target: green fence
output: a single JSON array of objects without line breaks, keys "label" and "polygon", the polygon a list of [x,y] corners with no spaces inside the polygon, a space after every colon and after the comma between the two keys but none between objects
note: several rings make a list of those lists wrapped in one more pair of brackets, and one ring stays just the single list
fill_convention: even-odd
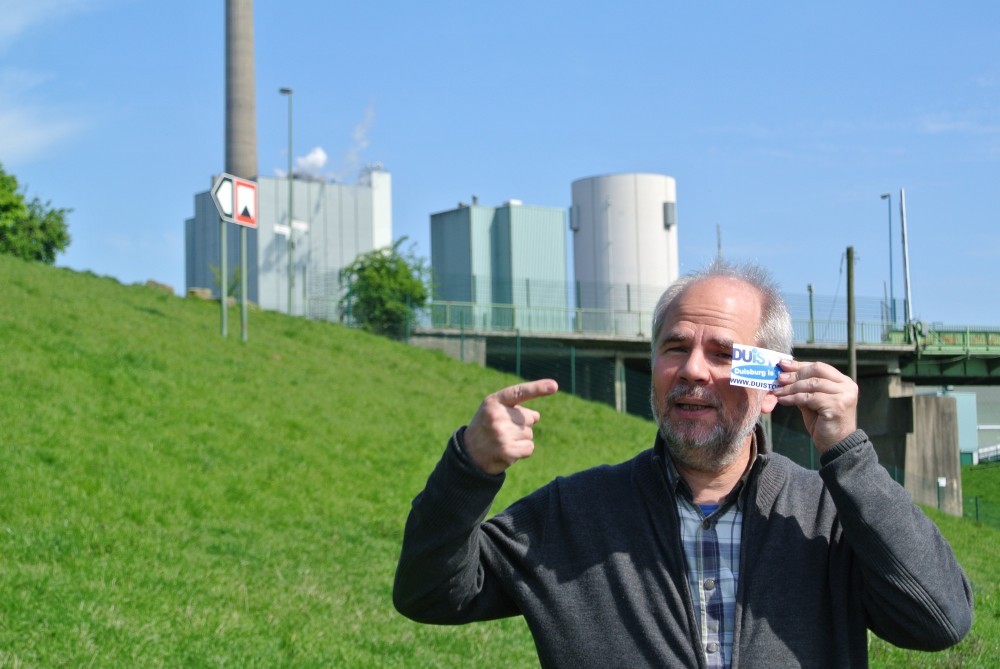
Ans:
[{"label": "green fence", "polygon": [[1000,528],[1000,503],[980,496],[975,496],[963,495],[963,517],[978,522]]}]

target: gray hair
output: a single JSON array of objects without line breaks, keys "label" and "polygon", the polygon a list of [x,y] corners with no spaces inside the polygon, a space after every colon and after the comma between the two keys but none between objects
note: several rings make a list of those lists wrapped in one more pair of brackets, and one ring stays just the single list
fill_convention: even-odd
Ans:
[{"label": "gray hair", "polygon": [[741,264],[733,263],[717,258],[709,266],[679,278],[664,291],[655,307],[652,328],[652,352],[654,356],[661,328],[667,313],[675,300],[686,288],[699,281],[712,278],[721,277],[739,280],[759,290],[762,295],[762,316],[755,338],[754,345],[791,355],[793,335],[791,317],[777,284],[766,269],[755,263],[750,262]]}]

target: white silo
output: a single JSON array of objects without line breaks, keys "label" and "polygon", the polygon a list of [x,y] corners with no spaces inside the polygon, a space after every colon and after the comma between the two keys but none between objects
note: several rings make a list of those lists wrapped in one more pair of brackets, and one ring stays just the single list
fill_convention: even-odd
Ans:
[{"label": "white silo", "polygon": [[676,183],[672,177],[655,174],[616,174],[579,179],[572,183],[572,203],[570,225],[573,235],[576,304],[579,311],[577,327],[584,330],[603,330],[622,335],[649,335],[653,309],[661,293],[678,275],[676,208]]}]

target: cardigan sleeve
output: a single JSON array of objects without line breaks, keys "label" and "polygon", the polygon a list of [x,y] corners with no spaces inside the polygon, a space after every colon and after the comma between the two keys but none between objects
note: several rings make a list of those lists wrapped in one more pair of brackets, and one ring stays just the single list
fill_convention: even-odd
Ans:
[{"label": "cardigan sleeve", "polygon": [[414,500],[405,526],[401,554],[398,562],[393,589],[393,602],[398,611],[409,618],[423,623],[454,624],[510,616],[519,613],[516,606],[500,581],[484,562],[481,542],[490,541],[481,526],[506,475],[490,475],[478,469],[465,453],[461,441],[465,428],[461,428],[453,434],[441,459],[431,474],[424,489]]},{"label": "cardigan sleeve", "polygon": [[858,430],[823,455],[820,473],[836,506],[846,540],[854,553],[862,575],[868,626],[881,637],[898,646],[926,651],[943,649],[959,642],[969,630],[972,620],[972,594],[971,587],[951,548],[936,526],[911,500],[909,495],[878,462],[874,448],[864,431]]}]

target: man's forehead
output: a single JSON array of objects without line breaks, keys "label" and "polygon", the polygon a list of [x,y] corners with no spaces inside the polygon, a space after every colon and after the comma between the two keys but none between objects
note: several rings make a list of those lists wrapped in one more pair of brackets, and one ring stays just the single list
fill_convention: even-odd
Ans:
[{"label": "man's forehead", "polygon": [[745,339],[755,334],[761,320],[763,296],[757,288],[741,280],[729,277],[710,277],[698,281],[685,288],[673,301],[664,315],[661,338],[669,332],[706,329],[716,331],[715,337]]}]

